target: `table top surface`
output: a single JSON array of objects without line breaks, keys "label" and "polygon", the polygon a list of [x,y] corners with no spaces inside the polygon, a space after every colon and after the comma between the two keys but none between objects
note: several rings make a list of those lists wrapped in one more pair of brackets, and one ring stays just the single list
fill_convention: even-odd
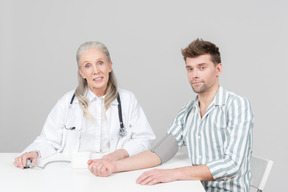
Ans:
[{"label": "table top surface", "polygon": [[[136,179],[144,172],[153,168],[119,173],[112,174],[110,177],[97,177],[90,173],[89,169],[73,169],[70,163],[54,163],[50,164],[44,169],[35,168],[31,169],[24,169],[24,170],[17,168],[13,165],[14,160],[18,153],[0,153],[0,191],[7,192],[29,191],[30,192],[50,192],[67,191],[71,192],[78,191],[76,192],[95,191],[111,191],[124,192],[131,191],[135,192],[150,191],[164,191],[166,192],[186,189],[192,191],[199,192],[203,192],[205,191],[200,181],[176,181],[174,182],[157,184],[152,186],[143,186],[136,183]],[[154,168],[160,169],[169,168],[173,168],[191,165],[187,156],[186,152],[182,150],[177,153],[174,158],[164,164],[160,165]],[[50,160],[60,159],[59,156],[51,156]]]}]

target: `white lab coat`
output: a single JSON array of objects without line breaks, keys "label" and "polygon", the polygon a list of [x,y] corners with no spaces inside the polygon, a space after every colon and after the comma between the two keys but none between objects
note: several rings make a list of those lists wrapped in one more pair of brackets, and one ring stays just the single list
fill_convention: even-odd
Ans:
[{"label": "white lab coat", "polygon": [[[84,116],[83,112],[79,105],[77,97],[75,97],[72,105],[70,102],[75,90],[73,90],[65,94],[56,104],[48,116],[41,133],[32,144],[27,147],[23,152],[38,151],[40,152],[40,157],[44,158],[57,152],[69,153],[74,152],[79,150],[79,144],[82,127]],[[106,113],[106,115],[110,132],[110,152],[123,148],[128,152],[129,156],[131,156],[146,150],[149,150],[155,139],[155,136],[151,127],[141,107],[137,101],[133,93],[127,90],[119,89],[118,91],[120,95],[122,110],[123,122],[128,135],[123,137],[119,136],[119,130],[120,126],[118,112],[118,102],[116,98],[112,103]],[[71,130],[72,126],[76,129]]]}]

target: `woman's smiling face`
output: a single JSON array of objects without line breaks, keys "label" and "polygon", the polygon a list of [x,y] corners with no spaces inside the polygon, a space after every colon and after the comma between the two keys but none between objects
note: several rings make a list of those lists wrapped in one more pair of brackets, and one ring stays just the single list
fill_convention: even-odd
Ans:
[{"label": "woman's smiling face", "polygon": [[88,86],[93,93],[100,97],[106,94],[107,86],[108,86],[109,74],[112,70],[112,62],[108,60],[106,56],[103,52],[96,48],[91,48],[86,50],[80,55],[79,62],[80,65],[79,72],[84,79],[86,79]]}]

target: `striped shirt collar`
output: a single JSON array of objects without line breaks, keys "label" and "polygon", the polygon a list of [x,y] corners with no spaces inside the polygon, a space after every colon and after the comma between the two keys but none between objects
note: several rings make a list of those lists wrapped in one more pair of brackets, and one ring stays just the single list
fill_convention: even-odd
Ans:
[{"label": "striped shirt collar", "polygon": [[[218,90],[213,100],[210,105],[210,106],[214,105],[215,106],[221,106],[226,104],[228,98],[228,94],[226,90],[221,86],[219,86]],[[198,107],[198,101],[199,103],[198,96],[199,95],[197,95],[194,101],[193,107]]]}]

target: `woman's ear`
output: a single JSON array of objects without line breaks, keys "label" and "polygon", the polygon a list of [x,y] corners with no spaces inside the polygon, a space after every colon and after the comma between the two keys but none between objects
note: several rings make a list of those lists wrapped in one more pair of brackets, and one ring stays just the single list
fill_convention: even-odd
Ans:
[{"label": "woman's ear", "polygon": [[83,79],[86,79],[82,73],[82,72],[79,68],[78,70],[79,74],[81,75]]},{"label": "woman's ear", "polygon": [[112,62],[110,62],[109,67],[109,72],[113,71],[112,70]]}]

